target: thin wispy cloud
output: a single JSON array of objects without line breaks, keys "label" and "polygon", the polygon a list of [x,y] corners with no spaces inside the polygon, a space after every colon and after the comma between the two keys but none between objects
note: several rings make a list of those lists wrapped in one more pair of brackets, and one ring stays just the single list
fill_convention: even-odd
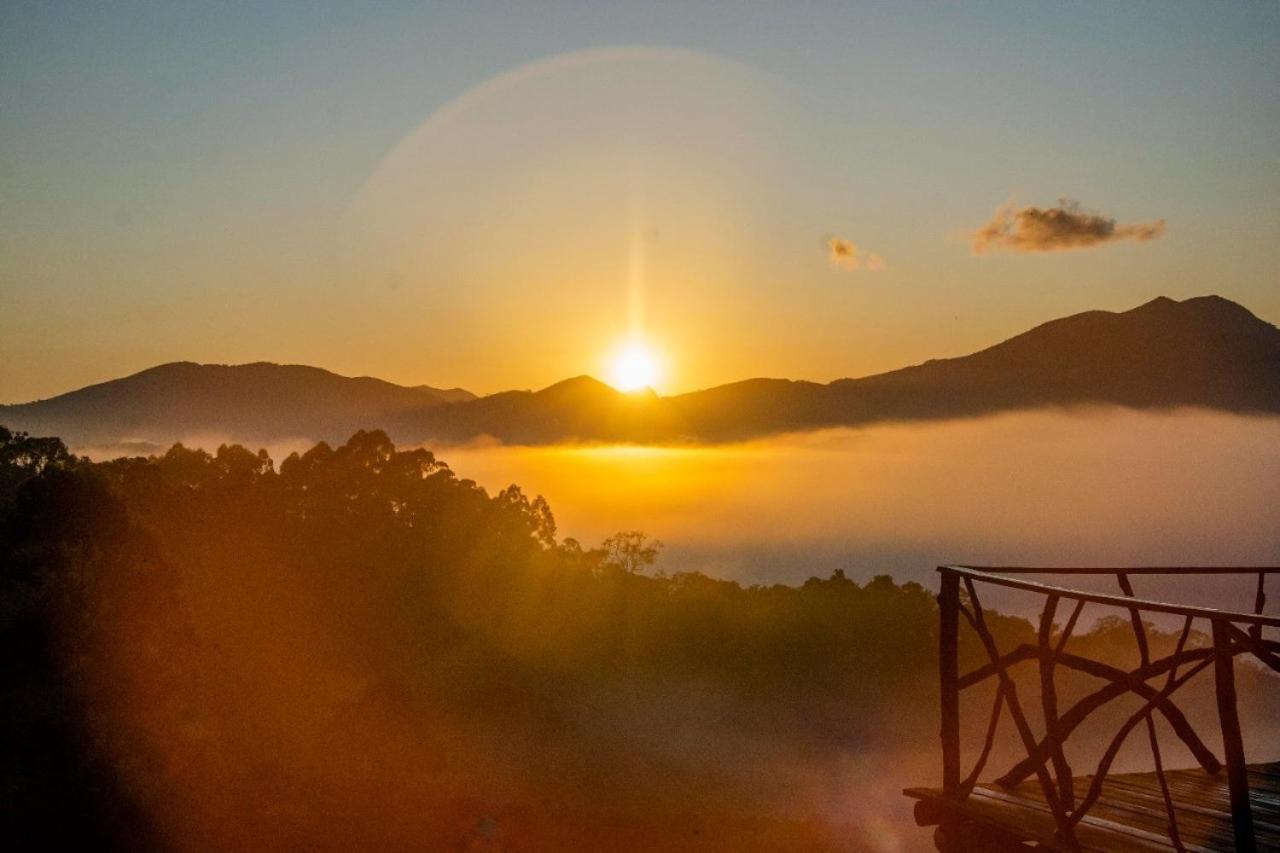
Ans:
[{"label": "thin wispy cloud", "polygon": [[826,244],[829,262],[835,267],[851,272],[863,269],[869,272],[879,272],[884,270],[887,266],[885,259],[877,253],[861,251],[856,244],[851,241],[833,236],[827,239]]},{"label": "thin wispy cloud", "polygon": [[1160,219],[1147,223],[1118,224],[1114,218],[1083,210],[1077,201],[1061,198],[1055,207],[1042,208],[1030,206],[1019,209],[1010,204],[998,209],[992,219],[974,233],[972,247],[974,254],[984,254],[991,251],[1042,252],[1082,249],[1124,240],[1144,242],[1160,237],[1165,231],[1165,221]]}]

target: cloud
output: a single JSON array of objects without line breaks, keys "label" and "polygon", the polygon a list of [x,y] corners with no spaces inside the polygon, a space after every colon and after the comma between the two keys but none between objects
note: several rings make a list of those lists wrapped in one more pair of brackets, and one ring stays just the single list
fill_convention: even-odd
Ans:
[{"label": "cloud", "polygon": [[877,272],[882,271],[886,268],[887,264],[883,257],[875,253],[862,251],[851,241],[834,236],[827,238],[826,245],[829,262],[835,267],[848,271],[856,271],[864,268],[869,272]]},{"label": "cloud", "polygon": [[1162,218],[1149,223],[1117,224],[1115,219],[1082,210],[1077,202],[1062,197],[1055,208],[1026,207],[1016,210],[1011,204],[1000,208],[991,220],[974,233],[972,247],[975,255],[997,250],[1024,252],[1058,251],[1085,248],[1122,240],[1147,241],[1160,236],[1165,231],[1165,222]]}]

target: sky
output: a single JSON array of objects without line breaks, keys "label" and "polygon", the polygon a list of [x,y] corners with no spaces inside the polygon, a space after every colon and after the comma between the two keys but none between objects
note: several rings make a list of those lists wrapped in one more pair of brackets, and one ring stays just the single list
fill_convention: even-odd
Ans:
[{"label": "sky", "polygon": [[0,402],[33,400],[170,361],[309,363],[347,374],[486,392],[545,386],[572,375],[606,375],[617,352],[639,339],[654,353],[657,390],[668,394],[759,375],[828,381],[976,350],[1055,317],[1090,309],[1125,310],[1157,296],[1224,295],[1280,323],[1280,4],[791,3],[53,3],[0,1],[0,5]]}]

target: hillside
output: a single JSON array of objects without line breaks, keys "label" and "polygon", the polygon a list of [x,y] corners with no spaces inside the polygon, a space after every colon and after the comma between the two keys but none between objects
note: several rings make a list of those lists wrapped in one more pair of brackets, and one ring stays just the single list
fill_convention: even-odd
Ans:
[{"label": "hillside", "polygon": [[871,377],[839,380],[828,385],[776,380],[754,380],[685,395],[672,400],[690,431],[702,437],[743,437],[763,432],[897,420],[957,417],[1033,407],[1108,404],[1139,408],[1203,407],[1236,412],[1280,412],[1280,331],[1237,304],[1215,295],[1178,302],[1162,297],[1123,313],[1092,311],[1051,321],[992,347],[964,357],[936,360]]},{"label": "hillside", "polygon": [[255,364],[232,367],[175,363],[31,404],[0,407],[0,423],[35,433],[60,435],[76,446],[133,443],[164,445],[176,440],[223,440],[263,443],[302,438],[340,441],[359,428],[381,428],[401,442],[458,442],[487,437],[508,443],[722,441],[793,431],[885,421],[961,417],[1026,408],[1096,404],[1159,409],[1194,406],[1243,413],[1280,413],[1280,330],[1230,300],[1208,295],[1179,302],[1162,297],[1126,312],[1091,311],[1055,320],[969,356],[931,361],[878,375],[823,384],[779,379],[752,379],[668,398],[647,392],[626,395],[588,376],[569,379],[538,391],[510,391],[479,398],[464,391],[400,386],[372,378],[346,378],[313,367]]},{"label": "hillside", "polygon": [[565,440],[606,441],[723,441],[818,428],[859,425],[878,421],[950,418],[1045,406],[1114,405],[1148,409],[1200,407],[1243,413],[1280,413],[1280,330],[1227,299],[1210,295],[1178,302],[1162,297],[1123,313],[1092,311],[1052,321],[991,347],[964,357],[932,361],[883,374],[823,384],[779,379],[752,379],[672,397],[626,395],[584,376],[535,393],[510,393],[418,413],[397,425],[397,433],[413,440],[461,440],[487,435],[507,442],[538,443]]},{"label": "hillside", "polygon": [[424,386],[408,388],[371,377],[345,377],[311,366],[258,363],[232,366],[175,362],[33,403],[0,407],[0,423],[34,433],[58,435],[75,446],[132,443],[142,450],[148,445],[166,446],[176,440],[231,438],[252,443],[270,442],[293,438],[343,440],[357,429],[431,406],[473,399],[474,395],[460,389],[441,390]]}]

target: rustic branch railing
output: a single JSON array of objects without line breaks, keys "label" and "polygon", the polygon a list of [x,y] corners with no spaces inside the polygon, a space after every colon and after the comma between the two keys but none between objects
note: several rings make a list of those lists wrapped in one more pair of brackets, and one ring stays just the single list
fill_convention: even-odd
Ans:
[{"label": "rustic branch railing", "polygon": [[[939,566],[941,717],[944,795],[961,802],[969,796],[991,756],[1000,719],[1007,711],[1024,746],[1025,756],[995,782],[1010,788],[1034,776],[1054,821],[1058,838],[1066,847],[1075,847],[1075,828],[1097,802],[1112,764],[1132,729],[1144,724],[1173,848],[1183,850],[1173,793],[1168,782],[1154,717],[1159,714],[1208,774],[1226,773],[1236,850],[1256,851],[1243,741],[1237,709],[1234,658],[1245,653],[1280,673],[1280,642],[1265,638],[1263,629],[1280,627],[1280,616],[1264,615],[1266,578],[1280,568],[1141,567],[1105,568],[986,567]],[[1253,612],[1238,612],[1137,598],[1131,582],[1132,575],[1223,575],[1257,575]],[[1128,613],[1138,653],[1139,667],[1128,671],[1065,651],[1085,605],[1120,608]],[[1095,711],[1124,694],[1135,694],[1143,704],[1125,720],[1105,749],[1086,790],[1078,797],[1065,746],[1072,732]],[[978,595],[978,584],[994,585],[1043,595],[1036,642],[1001,653]],[[1224,756],[1219,760],[1191,726],[1173,698],[1181,686],[1212,666]],[[990,678],[996,678],[995,696],[981,750],[969,774],[961,776],[960,693]],[[1024,661],[1038,661],[1043,738],[1036,738],[1010,671]],[[1173,653],[1153,661],[1143,613],[1176,615],[1184,618]],[[1023,575],[1115,576],[1120,594],[1076,590],[1019,577]],[[1100,678],[1105,684],[1061,710],[1056,676],[1062,668]],[[988,662],[965,674],[959,671],[960,620],[967,622],[980,642]],[[1197,619],[1209,623],[1210,647],[1187,647]],[[1063,602],[1073,603],[1065,624],[1055,638],[1055,618]],[[1148,682],[1163,675],[1158,687]]]}]

